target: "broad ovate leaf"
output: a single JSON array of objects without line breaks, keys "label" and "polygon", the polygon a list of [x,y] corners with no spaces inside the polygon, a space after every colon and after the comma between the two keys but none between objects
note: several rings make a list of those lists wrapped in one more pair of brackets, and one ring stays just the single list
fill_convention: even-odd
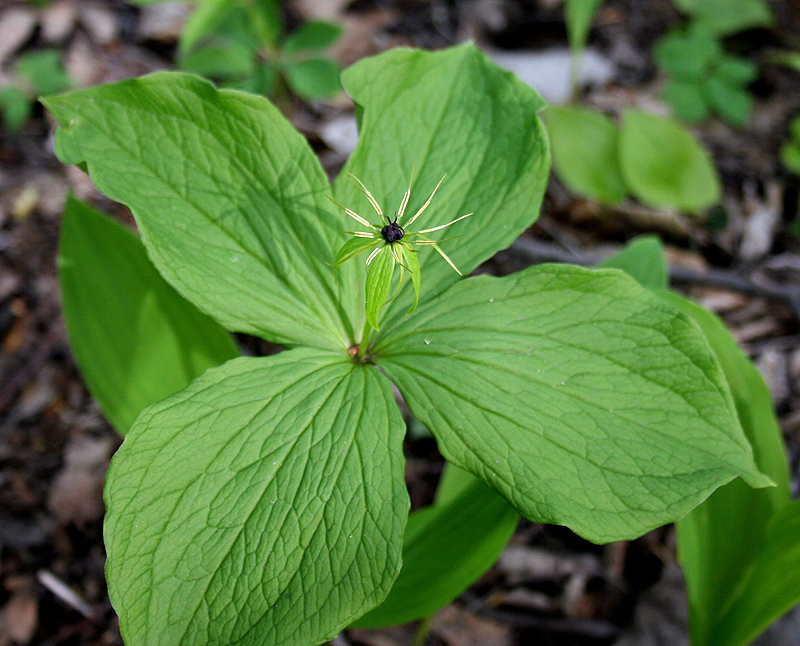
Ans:
[{"label": "broad ovate leaf", "polygon": [[673,121],[641,111],[629,110],[623,116],[620,138],[620,164],[626,184],[633,194],[643,202],[658,207],[667,207],[696,213],[716,203],[720,199],[721,187],[719,176],[708,154],[690,133]]},{"label": "broad ovate leaf", "polygon": [[328,179],[306,141],[266,99],[233,91],[220,91],[196,76],[174,73],[157,74],[53,97],[44,101],[61,125],[56,134],[56,152],[63,163],[85,164],[96,186],[106,195],[131,207],[150,257],[160,272],[181,294],[228,329],[257,335],[280,344],[335,348],[348,347],[353,332],[341,308],[330,264],[345,237],[341,230],[341,218],[323,196],[329,191]]},{"label": "broad ovate leaf", "polygon": [[[447,228],[442,237],[459,236],[440,245],[465,276],[497,251],[510,245],[537,217],[549,170],[549,156],[543,126],[537,114],[545,104],[536,92],[513,75],[497,67],[470,43],[435,53],[399,48],[359,62],[342,73],[343,87],[356,103],[360,135],[358,144],[344,170],[360,178],[388,214],[396,212],[411,181],[411,196],[406,213],[415,214],[441,179],[446,176],[428,209],[414,223],[413,230],[424,230],[441,225],[469,212],[475,214]],[[433,248],[420,247],[419,258],[422,277],[421,304],[431,299],[460,277]],[[334,184],[335,200],[377,224],[378,219],[366,198],[343,171]],[[382,313],[384,325],[404,317],[414,299],[409,285]]]},{"label": "broad ovate leaf", "polygon": [[403,481],[402,441],[405,427],[387,380],[372,366],[357,366],[341,355],[300,347],[271,357],[236,359],[206,372],[185,390],[142,411],[111,464],[106,491],[105,541],[108,553],[107,574],[111,599],[118,613],[126,646],[212,646],[277,644],[303,646],[322,643],[385,598],[400,568],[402,537],[410,502]]},{"label": "broad ovate leaf", "polygon": [[108,419],[120,434],[125,434],[137,414],[144,408],[182,389],[208,368],[219,365],[239,354],[229,334],[179,295],[158,273],[147,258],[144,248],[136,235],[104,214],[70,196],[65,205],[59,247],[59,271],[63,310],[71,347],[87,385]]},{"label": "broad ovate leaf", "polygon": [[579,108],[550,106],[545,112],[546,122],[550,138],[554,164],[559,176],[570,189],[581,195],[605,204],[616,204],[624,199],[627,191],[620,171],[618,157],[618,127],[609,118],[596,111]]},{"label": "broad ovate leaf", "polygon": [[380,366],[399,388],[415,416],[431,430],[447,460],[477,476],[509,500],[525,516],[535,521],[566,525],[588,539],[599,542],[629,539],[682,516],[717,488],[738,476],[759,487],[770,483],[753,464],[752,451],[739,426],[730,394],[718,365],[702,336],[688,319],[617,270],[590,270],[569,266],[541,265],[504,278],[481,276],[465,280],[420,309],[373,348]]}]

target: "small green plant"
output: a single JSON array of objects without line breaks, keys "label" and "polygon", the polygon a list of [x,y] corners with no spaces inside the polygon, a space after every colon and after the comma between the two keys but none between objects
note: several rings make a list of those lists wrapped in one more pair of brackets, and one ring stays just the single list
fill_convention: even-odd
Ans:
[{"label": "small green plant", "polygon": [[664,97],[677,117],[692,123],[704,121],[712,114],[717,114],[733,125],[743,127],[749,120],[752,112],[753,98],[747,87],[757,76],[757,67],[746,59],[726,53],[717,37],[708,31],[698,23],[692,22],[685,28],[674,29],[659,40],[654,49],[654,58],[669,78],[664,90]]},{"label": "small green plant", "polygon": [[32,107],[38,96],[58,93],[70,87],[71,81],[64,71],[61,62],[61,53],[57,50],[44,49],[28,52],[19,57],[16,64],[14,83],[0,88],[0,109],[5,127],[11,131],[17,131],[30,118]]},{"label": "small green plant", "polygon": [[786,168],[796,174],[800,175],[800,116],[793,119],[789,127],[789,141],[782,146],[780,152],[781,158]]},{"label": "small green plant", "polygon": [[[319,644],[350,624],[375,625],[419,618],[444,605],[485,568],[510,533],[516,511],[535,521],[563,524],[597,543],[631,538],[682,516],[722,485],[738,477],[757,487],[771,484],[756,468],[720,366],[694,323],[621,272],[542,264],[505,277],[459,277],[450,264],[467,274],[514,239],[536,219],[549,170],[547,140],[537,114],[544,104],[534,90],[492,64],[471,45],[435,53],[400,49],[360,62],[345,72],[342,83],[357,105],[361,139],[333,188],[305,140],[266,99],[239,92],[220,91],[193,75],[163,73],[44,100],[57,119],[56,152],[62,161],[86,168],[101,192],[130,206],[154,266],[176,290],[225,330],[254,334],[287,348],[276,356],[235,358],[205,371],[182,390],[139,411],[107,475],[105,533],[109,590],[127,644]],[[402,210],[380,229],[364,220],[386,266],[382,284],[398,282],[390,300],[369,296],[371,277],[358,262],[337,262],[352,214],[390,202],[416,213],[422,232],[450,226],[449,264],[430,244],[397,255]],[[454,467],[435,505],[409,518],[402,449],[405,426],[393,396],[392,382]],[[188,315],[160,292],[141,300],[140,311],[119,318],[154,331]],[[144,334],[113,362],[121,367],[131,356],[157,374],[157,359]],[[80,302],[65,291],[66,308],[109,319],[125,302]],[[73,318],[70,331],[83,365],[104,363]],[[166,334],[160,346],[197,358],[189,338]],[[473,496],[487,502],[476,524],[459,514]],[[422,286],[402,282],[394,264],[409,272],[417,257]],[[82,269],[62,255],[66,283]],[[177,381],[196,375],[206,358],[200,356]],[[447,172],[433,202],[419,204]],[[421,574],[444,573],[419,591]],[[454,563],[441,556],[442,544],[453,549]],[[74,259],[86,252],[64,240]],[[373,318],[366,309],[372,297],[379,306]],[[124,401],[124,387],[106,395]],[[73,219],[102,222],[79,212]]]},{"label": "small green plant", "polygon": [[721,186],[719,176],[708,154],[685,128],[671,120],[633,109],[624,113],[619,127],[609,117],[583,107],[548,107],[545,115],[552,146],[554,164],[559,176],[570,189],[579,194],[604,204],[617,205],[630,193],[642,202],[651,206],[699,213],[720,199]]},{"label": "small green plant", "polygon": [[[338,66],[324,52],[340,37],[341,29],[338,25],[320,21],[307,22],[291,33],[286,33],[280,6],[277,0],[200,0],[197,7],[188,19],[179,43],[178,68],[221,82],[222,86],[240,89],[270,97],[279,96],[286,86],[300,97],[313,100],[331,97],[341,91]],[[138,0],[137,4],[147,4],[154,0]]]}]

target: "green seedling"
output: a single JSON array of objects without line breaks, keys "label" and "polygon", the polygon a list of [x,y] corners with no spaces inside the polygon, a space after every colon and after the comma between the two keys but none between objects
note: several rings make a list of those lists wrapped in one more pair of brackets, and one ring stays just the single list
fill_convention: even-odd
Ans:
[{"label": "green seedling", "polygon": [[[721,486],[739,477],[758,488],[772,483],[757,470],[721,367],[694,323],[620,271],[542,264],[505,277],[461,277],[431,245],[415,245],[424,290],[405,283],[380,310],[380,330],[370,325],[367,311],[369,279],[358,263],[335,263],[350,216],[329,202],[328,195],[356,214],[369,204],[404,203],[422,231],[440,227],[456,213],[473,213],[447,226],[458,239],[446,256],[466,276],[535,221],[549,171],[547,140],[538,115],[544,104],[535,92],[468,45],[436,53],[400,49],[360,62],[343,74],[343,85],[358,106],[360,143],[332,187],[306,141],[265,98],[217,89],[194,75],[161,73],[44,100],[59,122],[55,150],[62,161],[86,168],[99,190],[131,207],[150,260],[177,292],[225,330],[253,334],[287,348],[274,356],[234,358],[202,373],[183,389],[139,411],[109,469],[105,494],[109,592],[127,645],[320,644],[350,624],[379,625],[426,616],[452,599],[492,561],[519,513],[534,521],[566,525],[595,543],[628,539],[681,517]],[[434,437],[447,462],[468,474],[450,476],[434,506],[409,518],[402,446],[405,428],[391,384]],[[393,217],[386,236],[370,227],[393,270],[401,220]],[[149,297],[142,321],[165,321],[163,301]],[[475,495],[486,501],[475,525],[459,513]],[[443,576],[412,596],[425,572]],[[84,344],[82,365],[102,358]],[[429,195],[447,172],[427,209],[417,196]],[[106,397],[124,399],[127,393],[115,388]],[[453,546],[453,564],[440,551]]]},{"label": "green seedling", "polygon": [[692,23],[686,28],[674,29],[659,40],[654,49],[655,60],[667,75],[668,81],[664,89],[664,97],[677,117],[692,123],[703,121],[715,113],[736,127],[743,127],[749,120],[752,112],[753,98],[747,87],[757,76],[757,67],[747,59],[727,54],[717,38],[697,23]]},{"label": "green seedling", "polygon": [[32,108],[38,96],[58,93],[68,88],[73,84],[64,71],[61,62],[61,53],[57,50],[46,49],[28,52],[19,57],[16,64],[14,83],[0,87],[0,109],[5,127],[11,131],[18,131],[31,116]]},{"label": "green seedling", "polygon": [[800,175],[800,117],[795,117],[792,121],[789,127],[789,140],[781,148],[780,153],[784,166],[789,170],[796,174]]},{"label": "green seedling", "polygon": [[[178,68],[218,81],[222,86],[236,88],[271,97],[279,96],[287,88],[299,96],[311,100],[329,98],[341,91],[338,65],[324,53],[341,35],[341,28],[335,24],[319,21],[306,22],[291,33],[286,33],[279,2],[275,0],[201,0],[187,21],[180,39]],[[155,0],[139,0],[134,4],[149,4]]]},{"label": "green seedling", "polygon": [[683,127],[672,120],[636,110],[625,111],[619,126],[607,116],[585,108],[552,106],[546,110],[546,120],[553,150],[554,165],[561,179],[574,192],[604,204],[619,204],[629,193],[649,206],[697,213],[718,202],[721,192],[721,182],[713,162],[697,140]]}]

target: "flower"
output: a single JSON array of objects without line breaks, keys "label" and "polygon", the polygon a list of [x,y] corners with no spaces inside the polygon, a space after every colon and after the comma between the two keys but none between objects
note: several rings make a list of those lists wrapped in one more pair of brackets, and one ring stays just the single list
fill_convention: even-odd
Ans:
[{"label": "flower", "polygon": [[[343,245],[336,256],[334,267],[374,247],[366,262],[368,268],[366,313],[369,323],[377,330],[377,314],[381,307],[390,301],[400,292],[406,270],[411,276],[416,299],[407,313],[413,312],[418,303],[421,281],[418,253],[411,245],[432,246],[460,276],[460,271],[439,246],[441,242],[452,238],[435,241],[425,235],[445,228],[473,214],[468,213],[442,225],[418,231],[409,231],[408,227],[427,209],[446,175],[440,180],[427,200],[405,224],[400,223],[409,201],[411,189],[410,184],[393,219],[386,215],[373,195],[357,177],[349,173],[351,180],[366,197],[381,219],[381,224],[372,224],[354,211],[328,198],[349,216],[371,230],[345,232],[354,236]],[[396,264],[400,266],[400,279],[395,293],[387,299]],[[411,242],[410,238],[420,238]],[[384,225],[383,218],[387,221]]]}]

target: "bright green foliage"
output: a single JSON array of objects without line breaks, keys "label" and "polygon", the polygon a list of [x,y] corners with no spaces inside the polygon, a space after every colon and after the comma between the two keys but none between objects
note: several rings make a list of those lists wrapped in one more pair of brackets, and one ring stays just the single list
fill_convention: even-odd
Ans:
[{"label": "bright green foliage", "polygon": [[[542,266],[504,278],[482,276],[461,280],[442,256],[422,246],[418,257],[424,284],[417,311],[407,316],[415,291],[408,283],[384,309],[374,340],[364,339],[366,273],[356,261],[332,267],[347,238],[342,231],[345,216],[324,197],[331,190],[309,145],[264,98],[217,90],[196,76],[158,74],[46,100],[60,123],[55,149],[62,160],[86,167],[100,191],[131,206],[150,258],[172,286],[228,329],[246,331],[293,348],[273,357],[235,359],[205,372],[184,390],[141,411],[111,466],[106,494],[109,586],[127,646],[318,644],[384,601],[398,575],[408,503],[403,480],[402,424],[387,374],[451,459],[533,519],[562,523],[597,541],[626,539],[681,516],[716,488],[738,476],[757,486],[767,482],[756,470],[721,371],[693,323],[618,271]],[[548,171],[546,139],[536,113],[543,105],[537,94],[468,45],[436,53],[400,49],[361,62],[343,76],[356,103],[362,137],[347,166],[384,204],[399,203],[413,177],[408,207],[416,212],[444,173],[449,175],[417,226],[434,228],[458,213],[475,212],[456,224],[448,256],[465,273],[514,240],[536,217]],[[433,610],[477,575],[507,535],[482,532],[480,554],[472,558],[460,547],[454,573],[421,605],[386,610],[380,622]],[[427,562],[448,523],[461,523],[452,486],[406,544],[410,562]],[[333,198],[358,212],[370,202],[344,172],[333,187]],[[478,528],[488,531],[491,513],[507,529],[511,513],[488,501]]]},{"label": "bright green foliage", "polygon": [[697,212],[717,202],[720,198],[721,188],[719,177],[711,159],[693,137],[677,123],[645,112],[631,110],[624,113],[620,135],[620,164],[625,181],[631,192],[642,202],[656,206],[668,204],[675,208],[691,212]]},{"label": "bright green foliage", "polygon": [[703,504],[678,523],[679,555],[685,572],[690,605],[690,627],[693,646],[745,646],[785,612],[800,601],[800,503],[791,501],[785,451],[769,393],[759,373],[738,348],[730,334],[715,316],[677,296],[669,295],[668,301],[689,314],[702,330],[720,362],[731,388],[741,424],[753,448],[757,466],[778,485],[756,491],[736,481],[718,490]]},{"label": "bright green foliage", "polygon": [[147,258],[143,245],[133,233],[101,213],[68,196],[62,223],[59,259],[62,304],[71,347],[89,388],[118,432],[124,435],[140,410],[180,390],[210,367],[218,365],[239,355],[228,333],[184,299],[159,275]]},{"label": "bright green foliage", "polygon": [[783,145],[780,152],[782,161],[788,170],[800,175],[800,117],[795,117],[790,124],[789,131],[790,138],[788,142]]},{"label": "bright green foliage", "polygon": [[800,503],[791,500],[785,450],[767,387],[755,367],[739,349],[734,339],[715,315],[664,289],[646,270],[647,266],[664,267],[664,256],[659,243],[652,239],[633,243],[605,264],[622,268],[693,319],[702,331],[719,361],[731,390],[741,424],[753,448],[757,466],[778,486],[755,490],[736,480],[717,490],[702,504],[677,523],[679,555],[683,566],[689,596],[691,642],[693,646],[746,646],[771,623],[800,600]]},{"label": "bright green foliage", "polygon": [[757,72],[756,66],[746,59],[726,54],[717,38],[697,23],[692,23],[687,29],[674,29],[659,40],[654,49],[655,60],[670,78],[664,90],[664,97],[670,105],[674,114],[681,119],[696,123],[704,120],[714,112],[733,125],[741,127],[749,120],[752,110],[753,99],[746,87],[756,78]]},{"label": "bright green foliage", "polygon": [[615,123],[599,112],[580,108],[550,106],[545,113],[547,126],[550,133],[554,165],[560,177],[569,188],[575,192],[606,204],[616,204],[622,201],[627,193],[618,160],[618,129]]},{"label": "bright green foliage", "polygon": [[317,644],[334,637],[339,630],[385,597],[399,571],[403,531],[410,505],[403,478],[403,421],[388,382],[374,366],[355,366],[345,354],[300,348],[269,357],[236,359],[206,372],[185,390],[143,411],[114,460],[108,476],[105,540],[108,548],[107,577],[126,644]]},{"label": "bright green foliage", "polygon": [[617,204],[631,193],[641,201],[650,205],[692,212],[699,211],[715,203],[720,195],[720,181],[715,167],[697,140],[687,131],[672,121],[642,112],[629,111],[624,114],[621,129],[605,116],[587,109],[571,107],[549,107],[546,114],[555,165],[560,177],[569,188],[579,194],[605,204]]},{"label": "bright green foliage", "polygon": [[[749,447],[741,434],[729,428],[732,404],[726,387],[711,360],[686,365],[686,357],[703,355],[703,342],[689,332],[693,326],[619,272],[543,265],[503,278],[480,276],[458,284],[389,333],[374,350],[384,371],[398,385],[414,415],[432,431],[444,456],[450,462],[479,476],[503,495],[525,516],[535,521],[567,525],[589,540],[604,542],[634,537],[697,505],[722,480],[740,475],[753,484],[764,483],[747,459],[721,454],[718,449],[734,441],[746,455]],[[676,480],[695,492],[676,489]],[[666,467],[674,478],[662,478]]]},{"label": "bright green foliage", "polygon": [[719,37],[730,35],[750,28],[767,26],[773,23],[772,14],[765,0],[674,0],[677,7],[682,11],[690,16],[707,30]]},{"label": "bright green foliage", "polygon": [[220,92],[208,83],[192,75],[160,74],[45,99],[46,106],[65,125],[56,136],[57,155],[66,162],[86,161],[96,186],[112,199],[125,202],[133,211],[153,263],[181,294],[230,330],[259,335],[282,345],[302,344],[317,347],[344,348],[351,333],[341,311],[330,265],[342,236],[340,219],[332,215],[324,195],[329,189],[327,178],[304,138],[264,99],[238,92]]},{"label": "bright green foliage", "polygon": [[[416,213],[446,174],[431,206],[413,224],[421,230],[439,226],[468,211],[474,214],[446,229],[448,257],[464,276],[499,250],[507,247],[536,219],[549,172],[549,157],[543,125],[537,116],[545,102],[514,76],[490,63],[474,48],[464,47],[437,54],[401,49],[355,64],[342,74],[343,85],[356,104],[360,136],[358,145],[333,187],[335,201],[360,213],[369,212],[370,203],[348,173],[357,177],[386,205],[400,205],[405,192],[411,190],[407,210]],[[459,279],[459,274],[430,246],[417,247],[425,287],[418,302],[425,303]],[[415,300],[413,291],[405,288],[382,312],[381,329],[403,319]],[[364,314],[358,313],[359,327],[364,323]],[[338,271],[357,265],[352,263],[341,266]],[[354,224],[348,217],[347,228]]]},{"label": "bright green foliage", "polygon": [[324,51],[336,41],[341,33],[339,26],[323,22],[307,22],[288,36],[284,34],[284,26],[279,3],[275,0],[202,0],[187,22],[179,44],[181,69],[221,81],[223,85],[269,96],[273,95],[280,90],[281,78],[297,94],[309,100],[330,97],[340,92],[339,71],[334,62],[324,56]]}]

